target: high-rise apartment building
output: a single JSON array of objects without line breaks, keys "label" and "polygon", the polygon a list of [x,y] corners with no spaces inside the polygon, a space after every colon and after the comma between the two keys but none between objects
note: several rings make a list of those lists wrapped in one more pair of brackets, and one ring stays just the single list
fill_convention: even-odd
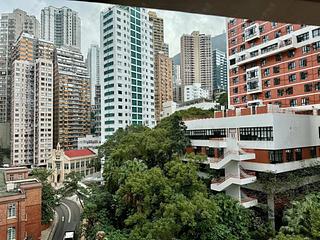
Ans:
[{"label": "high-rise apartment building", "polygon": [[152,24],[148,19],[147,9],[130,7],[115,6],[101,12],[100,25],[101,36],[100,41],[102,65],[101,94],[101,131],[102,143],[119,128],[124,128],[129,125],[145,125],[151,127],[155,126],[154,85],[154,58],[152,38]]},{"label": "high-rise apartment building", "polygon": [[155,114],[157,122],[158,121],[160,121],[160,115],[163,110],[163,105],[165,102],[172,101],[173,99],[173,91],[172,70],[172,60],[162,52],[156,53],[155,60],[155,108],[156,114]]},{"label": "high-rise apartment building", "polygon": [[32,35],[26,33],[22,33],[15,44],[12,51],[12,66],[11,113],[11,163],[14,165],[41,165],[46,163],[46,159],[50,155],[52,147],[53,135],[52,129],[53,127],[53,43],[36,38]]},{"label": "high-rise apartment building", "polygon": [[86,61],[89,75],[90,79],[91,91],[91,105],[95,105],[96,86],[99,85],[100,85],[100,54],[99,45],[95,44],[91,44],[90,48],[89,48]]},{"label": "high-rise apartment building", "polygon": [[195,31],[190,34],[184,34],[181,38],[181,77],[183,85],[192,85],[195,83],[200,83],[202,88],[208,91],[212,95],[213,82],[212,81],[212,53],[211,36],[209,35],[201,34],[197,31]]},{"label": "high-rise apartment building", "polygon": [[101,99],[100,70],[100,50],[99,45],[95,44],[91,44],[91,45],[88,51],[86,62],[89,74],[90,81],[91,95],[91,102],[92,114],[93,118],[91,121],[92,125],[91,129],[95,135],[100,135],[101,117]]},{"label": "high-rise apartment building", "polygon": [[12,13],[5,13],[1,14],[0,21],[0,123],[8,122],[10,118],[10,90],[11,78],[10,80],[11,72],[11,56],[10,52],[13,45],[15,43],[21,32],[29,33],[39,38],[40,30],[40,25],[38,21],[35,16],[29,15],[26,12],[19,9],[15,9]]},{"label": "high-rise apartment building", "polygon": [[282,107],[309,108],[313,105],[320,103],[320,83],[319,79],[320,73],[320,28],[316,26],[311,26],[261,21],[253,21],[241,19],[231,19],[228,23],[228,38],[229,64],[230,68],[229,73],[229,98],[230,104],[236,107],[241,107],[264,104],[276,104]]},{"label": "high-rise apartment building", "polygon": [[223,91],[227,91],[228,84],[227,69],[227,62],[226,53],[223,52],[215,48],[212,52],[212,63],[213,71],[212,69],[213,77],[213,87],[214,91],[218,91],[219,92]]},{"label": "high-rise apartment building", "polygon": [[54,147],[59,143],[63,149],[76,149],[78,138],[83,137],[90,133],[90,113],[91,109],[90,102],[90,81],[84,59],[78,48],[66,47],[56,48],[54,55],[54,134]]},{"label": "high-rise apartment building", "polygon": [[41,38],[50,41],[54,42],[57,47],[66,46],[70,46],[75,47],[81,49],[81,21],[79,16],[77,12],[67,7],[58,8],[51,6],[41,9]]},{"label": "high-rise apartment building", "polygon": [[149,20],[152,24],[152,30],[154,53],[155,80],[155,112],[156,120],[159,121],[160,119],[160,115],[163,110],[163,104],[168,101],[172,101],[173,97],[172,76],[172,61],[169,56],[168,44],[164,44],[164,30],[163,19],[157,16],[156,12],[149,11]]}]

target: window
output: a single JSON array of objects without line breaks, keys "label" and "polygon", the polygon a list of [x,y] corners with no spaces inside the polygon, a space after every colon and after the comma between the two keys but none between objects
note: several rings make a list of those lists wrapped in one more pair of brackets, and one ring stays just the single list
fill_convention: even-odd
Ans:
[{"label": "window", "polygon": [[293,94],[293,87],[290,87],[286,89],[286,94],[289,95]]},{"label": "window", "polygon": [[264,83],[265,88],[266,87],[270,87],[270,80],[266,80]]},{"label": "window", "polygon": [[16,217],[16,205],[15,203],[11,203],[9,204],[8,205],[8,218],[12,218]]},{"label": "window", "polygon": [[302,71],[304,72],[300,72],[300,79],[302,80],[306,80],[308,77],[308,72],[306,71]]},{"label": "window", "polygon": [[280,53],[275,56],[276,61],[281,61],[282,59],[282,55]]},{"label": "window", "polygon": [[295,50],[289,50],[288,53],[288,57],[290,58],[295,56]]},{"label": "window", "polygon": [[288,149],[284,152],[286,152],[286,161],[289,162],[294,161],[294,157],[293,150],[292,149]]},{"label": "window", "polygon": [[312,31],[312,36],[315,37],[320,36],[320,28],[318,28]]},{"label": "window", "polygon": [[292,62],[288,63],[288,70],[290,70],[295,69],[296,65],[296,63],[295,62]]},{"label": "window", "polygon": [[233,93],[237,94],[238,92],[238,87],[234,87],[236,88],[233,88]]},{"label": "window", "polygon": [[310,45],[306,45],[302,47],[302,50],[303,54],[309,53],[310,51]]},{"label": "window", "polygon": [[280,73],[280,67],[279,66],[275,66],[274,68],[273,66],[273,72],[276,73]]},{"label": "window", "polygon": [[234,77],[233,80],[233,84],[238,84],[239,82],[239,77]]},{"label": "window", "polygon": [[273,141],[273,127],[243,127],[245,128],[240,128],[240,140],[249,141]]},{"label": "window", "polygon": [[315,83],[315,89],[316,91],[320,91],[320,82],[316,82],[318,83]]},{"label": "window", "polygon": [[269,76],[270,74],[270,69],[268,68],[264,70],[264,76]]},{"label": "window", "polygon": [[304,59],[300,59],[299,64],[301,67],[306,67],[307,65],[307,60],[305,57]]},{"label": "window", "polygon": [[269,41],[269,36],[267,35],[263,36],[262,39],[263,43],[265,43]]},{"label": "window", "polygon": [[297,99],[290,99],[290,107],[298,106],[297,105]]},{"label": "window", "polygon": [[9,227],[7,231],[7,240],[16,240],[16,231],[15,227]]},{"label": "window", "polygon": [[274,78],[274,85],[279,85],[280,83],[280,78],[278,77],[276,78]]},{"label": "window", "polygon": [[316,158],[317,156],[316,147],[311,147],[310,150],[310,154],[311,158]]},{"label": "window", "polygon": [[271,27],[273,28],[277,27],[277,22],[271,22]]},{"label": "window", "polygon": [[296,81],[296,74],[293,74],[289,75],[289,82],[293,82]]},{"label": "window", "polygon": [[282,89],[278,89],[277,92],[278,97],[279,96],[283,96],[284,94],[284,90]]},{"label": "window", "polygon": [[304,33],[300,35],[297,36],[297,43],[299,43],[305,41],[309,39],[309,32],[305,32],[307,33]]},{"label": "window", "polygon": [[269,158],[271,163],[281,163],[283,161],[282,156],[283,158],[282,154],[282,150],[271,150],[273,151],[269,151]]},{"label": "window", "polygon": [[259,32],[262,33],[264,32],[264,26],[262,25],[260,26],[259,27]]},{"label": "window", "polygon": [[305,84],[304,87],[304,92],[308,92],[312,91],[312,84]]},{"label": "window", "polygon": [[295,159],[296,161],[301,160],[302,160],[302,149],[301,148],[297,148],[296,150],[295,148]]},{"label": "window", "polygon": [[291,33],[294,29],[293,30],[293,25],[290,25],[286,27],[286,31],[288,34]]},{"label": "window", "polygon": [[301,104],[302,106],[309,105],[309,98],[307,97],[305,97],[301,99]]},{"label": "window", "polygon": [[265,94],[265,98],[267,99],[271,98],[271,91],[266,91]]}]

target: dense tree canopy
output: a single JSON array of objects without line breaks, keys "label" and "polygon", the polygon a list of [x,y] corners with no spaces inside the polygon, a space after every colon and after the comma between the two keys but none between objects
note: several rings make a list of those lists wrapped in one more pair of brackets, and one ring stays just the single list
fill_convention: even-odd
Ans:
[{"label": "dense tree canopy", "polygon": [[105,231],[109,240],[120,240],[124,239],[141,240],[147,240],[157,239],[161,240],[178,239],[184,240],[191,239],[209,240],[228,239],[256,239],[249,233],[253,226],[253,216],[251,211],[243,208],[236,202],[223,194],[213,196],[204,183],[198,176],[198,166],[193,162],[183,162],[179,159],[184,153],[185,147],[190,143],[185,134],[185,127],[182,121],[182,117],[176,114],[161,121],[156,128],[150,129],[140,126],[134,126],[118,130],[100,149],[106,160],[104,171],[105,185],[92,188],[90,198],[85,201],[84,216],[86,220],[85,228],[88,239],[94,239],[95,234],[101,230]]},{"label": "dense tree canopy", "polygon": [[34,177],[38,179],[42,184],[42,204],[41,208],[42,216],[41,222],[42,220],[42,224],[48,224],[54,217],[54,209],[57,205],[58,200],[57,195],[55,190],[48,181],[49,177],[51,176],[52,172],[44,168],[34,168],[31,173]]}]

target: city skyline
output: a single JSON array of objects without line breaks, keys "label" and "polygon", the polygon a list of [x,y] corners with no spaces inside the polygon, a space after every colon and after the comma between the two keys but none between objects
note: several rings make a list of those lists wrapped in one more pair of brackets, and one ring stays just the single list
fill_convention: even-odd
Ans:
[{"label": "city skyline", "polygon": [[[25,11],[30,15],[35,15],[40,22],[41,18],[41,9],[49,6],[53,6],[59,8],[65,6],[70,8],[78,12],[81,19],[81,52],[86,56],[89,48],[91,44],[99,44],[99,20],[100,12],[112,6],[111,4],[106,4],[87,2],[66,1],[58,0],[31,0],[27,2],[22,2],[18,0],[13,0],[13,1],[1,3],[1,13],[12,12],[14,8],[19,8]],[[172,57],[180,52],[180,37],[184,34],[189,34],[193,30],[214,36],[222,33],[226,31],[226,26],[225,17],[211,16],[205,15],[154,9],[148,9],[146,10],[156,11],[159,16],[164,19],[164,42],[169,44],[169,56]]]}]

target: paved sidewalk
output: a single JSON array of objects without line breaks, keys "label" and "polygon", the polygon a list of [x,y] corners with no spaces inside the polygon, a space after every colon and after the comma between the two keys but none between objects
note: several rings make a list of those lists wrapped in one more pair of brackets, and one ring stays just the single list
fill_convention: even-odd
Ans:
[{"label": "paved sidewalk", "polygon": [[51,225],[48,229],[42,231],[41,234],[41,240],[52,240],[53,234],[55,230],[58,218],[58,216],[56,212],[55,213],[54,219]]}]

